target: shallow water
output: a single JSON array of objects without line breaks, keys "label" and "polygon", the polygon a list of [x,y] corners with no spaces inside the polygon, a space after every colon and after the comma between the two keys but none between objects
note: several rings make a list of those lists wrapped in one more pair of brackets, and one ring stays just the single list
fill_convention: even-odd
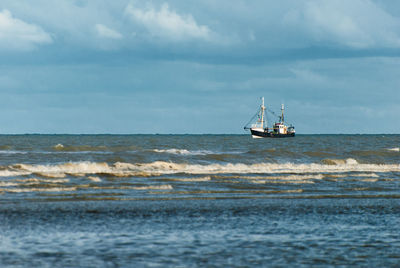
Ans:
[{"label": "shallow water", "polygon": [[400,135],[302,135],[286,139],[253,139],[245,135],[1,135],[0,143],[0,265],[21,267],[132,266],[244,266],[323,265],[396,266],[400,264]]}]

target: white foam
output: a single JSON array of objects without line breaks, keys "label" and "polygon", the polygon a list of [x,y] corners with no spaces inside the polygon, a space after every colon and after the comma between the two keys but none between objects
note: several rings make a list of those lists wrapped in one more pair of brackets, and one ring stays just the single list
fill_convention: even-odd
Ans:
[{"label": "white foam", "polygon": [[150,186],[146,186],[132,187],[129,189],[142,190],[171,190],[174,188],[170,185],[152,185]]},{"label": "white foam", "polygon": [[400,148],[398,147],[394,147],[396,148],[390,148],[386,150],[397,152],[400,152]]},{"label": "white foam", "polygon": [[370,178],[368,179],[362,179],[359,181],[368,182],[375,182],[379,180],[375,178],[375,179]]},{"label": "white foam", "polygon": [[357,191],[366,191],[370,189],[366,187],[360,187],[358,188],[354,188],[350,190]]},{"label": "white foam", "polygon": [[19,185],[17,183],[9,182],[0,182],[0,187],[4,187],[15,186]]},{"label": "white foam", "polygon": [[11,166],[16,170],[18,169],[26,173],[28,172],[31,173],[44,174],[47,176],[52,176],[50,175],[59,176],[63,174],[67,173],[76,174],[76,173],[81,174],[107,173],[110,172],[110,166],[106,163],[82,162],[70,162],[66,163],[53,165],[39,165],[19,164]]},{"label": "white foam", "polygon": [[66,183],[70,181],[69,179],[41,179],[33,178],[30,178],[26,179],[19,179],[15,181],[26,183],[43,183],[41,182],[48,183]]},{"label": "white foam", "polygon": [[88,176],[87,178],[92,181],[95,182],[101,182],[101,179],[99,177],[93,176]]},{"label": "white foam", "polygon": [[211,179],[210,175],[205,177],[189,178],[174,178],[168,179],[173,181],[190,182],[201,182],[210,181]]},{"label": "white foam", "polygon": [[7,150],[0,150],[0,154],[26,154],[29,152],[23,151]]},{"label": "white foam", "polygon": [[346,160],[343,163],[334,165],[324,164],[301,164],[287,163],[283,164],[273,163],[268,163],[246,164],[240,163],[234,164],[230,163],[226,164],[213,164],[205,165],[167,162],[163,161],[157,161],[150,163],[137,163],[133,164],[129,163],[118,162],[112,165],[106,163],[86,162],[73,162],[51,165],[41,165],[19,164],[9,166],[0,171],[0,177],[14,177],[35,174],[48,177],[61,178],[71,174],[79,174],[83,176],[87,175],[104,174],[112,176],[124,177],[135,176],[157,176],[167,174],[174,174],[181,173],[197,175],[224,174],[307,174],[334,173],[338,173],[357,172],[361,173],[388,172],[400,172],[400,164],[360,164],[355,161]]},{"label": "white foam", "polygon": [[358,164],[357,160],[350,158],[346,159],[346,160],[345,164],[348,165],[357,165]]},{"label": "white foam", "polygon": [[296,174],[325,173],[361,172],[383,172],[400,171],[400,165],[392,164],[383,165],[373,164],[356,164],[350,160],[350,164],[331,165],[317,164],[298,164],[288,163],[284,164],[270,163],[244,164],[233,164],[229,163],[224,165],[220,164],[201,165],[195,164],[179,164],[160,161],[150,163],[137,165],[138,164],[128,164],[127,168],[134,170],[140,168],[140,170],[148,173],[167,174],[181,173],[194,174],[226,174],[230,173],[239,174],[243,174],[247,173],[254,174],[267,173],[265,174],[285,173],[283,174],[292,173]]},{"label": "white foam", "polygon": [[113,190],[117,189],[122,190],[172,190],[173,188],[171,185],[167,184],[165,185],[159,185],[139,186],[96,186],[84,185],[80,185],[79,188],[89,188],[99,190]]},{"label": "white foam", "polygon": [[380,176],[374,173],[360,173],[358,174],[353,174],[350,176],[355,177],[370,177],[377,178]]},{"label": "white foam", "polygon": [[201,150],[191,151],[184,149],[177,149],[171,148],[173,149],[155,149],[152,151],[160,153],[165,153],[181,155],[202,155],[213,154],[213,152],[205,150]]},{"label": "white foam", "polygon": [[313,174],[309,175],[299,175],[277,176],[272,176],[264,177],[266,176],[259,177],[249,176],[241,177],[239,178],[245,179],[249,179],[252,183],[263,184],[269,183],[282,184],[313,184],[315,180],[319,180],[323,179],[324,176],[321,174]]},{"label": "white foam", "polygon": [[20,176],[29,175],[32,173],[28,171],[18,170],[13,170],[12,168],[10,169],[0,170],[0,177],[11,177]]},{"label": "white foam", "polygon": [[61,172],[39,172],[35,173],[35,174],[42,177],[55,178],[63,178],[67,175],[65,173]]},{"label": "white foam", "polygon": [[323,179],[324,176],[321,174],[318,174],[314,175],[296,175],[276,176],[267,176],[269,177],[264,176],[260,177],[261,176],[244,176],[238,177],[242,179],[257,180],[276,180],[289,181],[293,181],[300,180],[298,181],[317,179],[315,180],[319,180]]},{"label": "white foam", "polygon": [[64,148],[64,145],[59,143],[59,144],[56,145],[52,148],[59,150]]},{"label": "white foam", "polygon": [[257,184],[292,184],[314,184],[314,181],[310,180],[293,180],[295,181],[287,180],[253,180],[250,182]]},{"label": "white foam", "polygon": [[56,192],[71,191],[75,191],[78,189],[75,187],[51,187],[49,188],[32,188],[14,189],[0,188],[0,191],[5,192],[16,193],[35,192]]},{"label": "white foam", "polygon": [[323,164],[332,165],[355,165],[359,164],[356,159],[351,158],[347,158],[349,159],[323,159],[322,162]]}]

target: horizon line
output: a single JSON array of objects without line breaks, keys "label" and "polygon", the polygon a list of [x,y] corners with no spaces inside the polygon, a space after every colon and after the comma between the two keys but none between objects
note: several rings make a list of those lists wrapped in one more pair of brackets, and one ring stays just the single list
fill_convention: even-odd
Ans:
[{"label": "horizon line", "polygon": [[[239,136],[244,135],[242,136],[252,135],[249,133],[241,133],[243,134],[235,133],[43,133],[33,132],[31,133],[0,133],[0,136],[11,135],[127,135],[125,136],[132,135],[237,135]],[[400,133],[302,133],[300,134],[296,133],[296,136],[309,135],[400,135]]]}]

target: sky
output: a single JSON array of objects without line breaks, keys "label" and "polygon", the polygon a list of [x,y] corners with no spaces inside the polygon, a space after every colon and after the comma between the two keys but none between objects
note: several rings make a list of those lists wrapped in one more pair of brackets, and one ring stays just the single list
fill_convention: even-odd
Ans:
[{"label": "sky", "polygon": [[97,133],[134,134],[138,133],[181,134],[245,134],[243,127],[256,112],[260,105],[260,97],[264,96],[267,108],[279,112],[281,102],[285,104],[285,120],[295,125],[297,134],[317,134],[400,133],[400,1],[394,0],[203,0],[199,1],[177,0],[154,1],[131,0],[56,0],[0,0],[0,134],[47,133],[89,134]]}]

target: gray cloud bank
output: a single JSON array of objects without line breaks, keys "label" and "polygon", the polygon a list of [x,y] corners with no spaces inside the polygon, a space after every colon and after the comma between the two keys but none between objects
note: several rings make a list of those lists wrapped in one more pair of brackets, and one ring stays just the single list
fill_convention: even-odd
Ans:
[{"label": "gray cloud bank", "polygon": [[[63,46],[92,49],[122,49],[129,50],[142,49],[143,44],[152,48],[165,48],[176,47],[175,51],[190,45],[192,52],[213,53],[225,51],[224,55],[229,56],[232,50],[244,54],[247,49],[251,48],[253,52],[261,55],[269,50],[290,49],[302,49],[310,47],[325,47],[331,49],[398,49],[400,45],[400,18],[391,14],[388,6],[367,0],[278,1],[200,1],[193,3],[186,1],[76,1],[63,0],[57,1],[38,0],[34,2],[24,1],[3,0],[0,6],[0,40],[13,44],[14,48],[27,49],[44,45]],[[391,2],[398,8],[397,2]],[[8,49],[3,45],[0,49]]]},{"label": "gray cloud bank", "polygon": [[[4,102],[0,112],[10,116],[3,120],[4,132],[40,132],[187,133],[241,133],[241,126],[257,108],[259,96],[264,95],[270,104],[287,103],[289,116],[302,133],[362,133],[399,132],[400,70],[400,2],[371,0],[247,1],[237,0],[205,1],[127,1],[43,0],[29,1],[2,0],[0,4],[0,99]],[[381,125],[382,120],[393,123]],[[196,126],[189,127],[195,119]]]}]

